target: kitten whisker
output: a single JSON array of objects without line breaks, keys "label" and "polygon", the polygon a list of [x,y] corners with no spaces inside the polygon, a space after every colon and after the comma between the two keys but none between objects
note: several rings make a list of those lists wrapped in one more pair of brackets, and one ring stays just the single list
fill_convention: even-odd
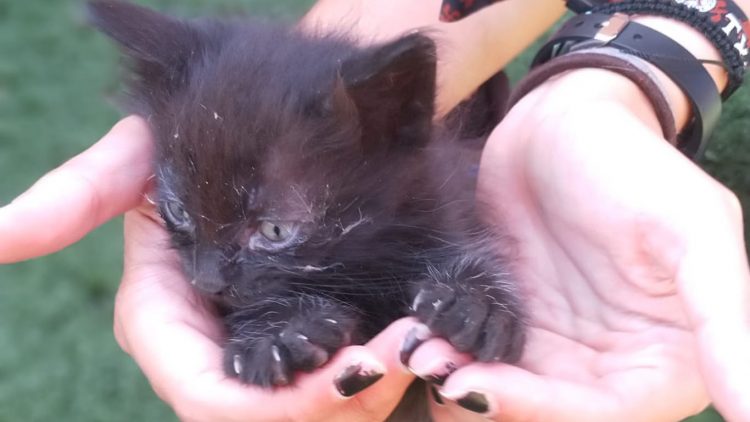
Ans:
[{"label": "kitten whisker", "polygon": [[296,195],[300,201],[301,203],[305,208],[308,215],[312,216],[314,215],[313,210],[313,205],[312,203],[307,201],[306,199],[297,188],[295,185],[291,185],[290,188]]},{"label": "kitten whisker", "polygon": [[341,231],[340,236],[344,236],[360,225],[372,223],[372,219],[368,217],[364,217],[360,208],[359,212],[360,216],[359,219],[351,223],[345,227],[339,222],[339,227],[340,225]]}]

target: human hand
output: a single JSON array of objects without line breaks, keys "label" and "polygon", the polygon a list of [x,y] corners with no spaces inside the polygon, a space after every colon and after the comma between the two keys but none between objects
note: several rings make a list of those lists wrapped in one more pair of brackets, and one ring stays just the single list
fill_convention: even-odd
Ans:
[{"label": "human hand", "polygon": [[[331,361],[318,371],[298,376],[294,386],[271,391],[253,386],[243,386],[237,380],[226,377],[221,367],[223,335],[219,320],[211,311],[210,307],[191,287],[184,277],[173,253],[167,248],[168,238],[151,207],[144,206],[127,213],[125,219],[125,271],[116,302],[115,319],[115,333],[121,347],[133,357],[149,379],[158,395],[169,404],[183,421],[265,421],[288,420],[321,421],[382,421],[398,403],[413,378],[399,364],[397,353],[400,341],[414,322],[407,319],[395,323],[364,346],[350,346],[339,351]],[[347,369],[360,365],[360,373],[376,372],[385,375],[374,384],[352,398],[343,395],[334,383]],[[353,395],[357,389],[345,393]]]},{"label": "human hand", "polygon": [[[135,359],[159,396],[172,406],[183,421],[272,421],[276,420],[373,421],[382,420],[397,404],[413,377],[399,365],[397,354],[399,343],[414,322],[408,319],[398,321],[366,345],[342,349],[322,370],[300,376],[294,387],[272,391],[246,386],[224,376],[221,366],[221,325],[208,304],[195,293],[183,276],[168,243],[167,235],[153,209],[143,198],[151,171],[152,142],[148,128],[140,118],[131,117],[124,120],[93,147],[47,175],[9,206],[0,209],[0,263],[9,263],[53,252],[74,242],[101,223],[125,211],[125,270],[115,304],[115,335],[121,347]],[[354,396],[358,388],[334,383],[341,373],[356,365],[385,375],[372,386]],[[342,388],[349,397],[344,397],[337,387]],[[366,387],[364,378],[358,387]]]},{"label": "human hand", "polygon": [[[571,73],[521,101],[492,135],[484,153],[480,174],[479,193],[487,205],[488,218],[502,225],[517,241],[517,274],[523,285],[530,317],[529,342],[519,367],[494,364],[470,364],[452,374],[441,390],[445,398],[458,399],[473,391],[483,394],[490,416],[499,421],[677,421],[701,411],[712,400],[729,421],[750,421],[750,316],[750,278],[744,245],[740,207],[734,195],[702,171],[661,138],[658,124],[641,119],[620,102],[582,95],[581,86],[595,86],[590,92],[621,92],[634,89],[627,80],[605,71],[589,69]],[[432,407],[439,420],[472,420],[471,413],[454,405]],[[595,88],[601,79],[619,84],[603,90]],[[484,403],[474,395],[473,407],[481,411]]]}]

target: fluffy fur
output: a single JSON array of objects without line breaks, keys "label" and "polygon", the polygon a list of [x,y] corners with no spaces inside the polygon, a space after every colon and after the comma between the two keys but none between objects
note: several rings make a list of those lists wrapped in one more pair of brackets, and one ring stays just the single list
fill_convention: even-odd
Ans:
[{"label": "fluffy fur", "polygon": [[520,308],[506,264],[496,252],[500,239],[478,219],[474,194],[477,153],[433,126],[436,60],[434,42],[418,32],[381,45],[360,48],[342,35],[307,35],[293,28],[251,22],[179,21],[135,5],[114,1],[95,1],[90,6],[95,25],[121,45],[133,68],[128,82],[132,111],[147,118],[158,140],[155,167],[158,183],[158,204],[176,250],[180,253],[187,279],[218,302],[224,311],[227,333],[225,371],[243,382],[270,387],[292,383],[297,371],[311,371],[325,363],[340,347],[366,341],[397,318],[414,314],[436,334],[482,361],[516,361],[524,345]]}]

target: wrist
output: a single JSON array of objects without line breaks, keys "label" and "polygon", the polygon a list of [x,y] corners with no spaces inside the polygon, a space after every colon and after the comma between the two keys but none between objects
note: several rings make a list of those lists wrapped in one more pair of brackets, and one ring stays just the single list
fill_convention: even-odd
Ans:
[{"label": "wrist", "polygon": [[[637,84],[619,73],[599,68],[583,68],[565,72],[553,77],[541,84],[522,99],[510,110],[506,120],[518,118],[529,127],[559,119],[570,114],[570,110],[589,110],[590,104],[611,104],[635,117],[656,134],[662,136],[662,128],[650,101]],[[619,121],[620,115],[608,116],[614,122]]]},{"label": "wrist", "polygon": [[[683,71],[680,64],[673,62],[665,70],[671,67],[670,75],[677,76],[677,84],[658,68],[665,66],[664,59],[654,61],[655,65],[646,60],[638,59],[638,53],[631,53],[631,63],[641,68],[640,72],[625,71],[632,64],[613,65],[612,60],[577,60],[573,58],[557,62],[557,66],[545,67],[532,73],[516,91],[519,96],[538,83],[538,90],[553,91],[566,91],[566,94],[556,93],[550,97],[573,98],[577,101],[605,100],[619,103],[650,126],[658,111],[664,130],[663,135],[673,141],[674,130],[681,131],[691,118],[693,101],[687,98],[680,86],[686,89],[684,72],[701,72],[700,67],[705,68],[700,91],[688,91],[702,99],[706,93],[720,92],[727,83],[727,73],[718,64],[684,63],[687,68]],[[664,41],[653,40],[658,45],[672,39],[682,47],[674,46],[684,52],[665,52],[666,56],[654,55],[654,59],[661,57],[678,57],[682,60],[721,60],[720,54],[702,33],[679,21],[656,16],[632,16],[633,24],[647,28],[663,37]],[[588,30],[576,32],[580,21],[572,20],[565,24],[567,36],[579,36]],[[706,109],[705,100],[694,105],[699,106],[698,120],[711,115],[711,109]],[[536,59],[545,57],[556,47],[549,43]],[[621,37],[637,37],[639,32],[621,33]],[[626,75],[636,83],[628,81],[620,73]],[[551,79],[549,73],[561,72]],[[644,54],[656,54],[645,49]],[[591,69],[600,67],[613,70]],[[587,25],[593,25],[590,18]],[[540,84],[546,77],[550,79]],[[580,69],[564,72],[568,69]]]}]

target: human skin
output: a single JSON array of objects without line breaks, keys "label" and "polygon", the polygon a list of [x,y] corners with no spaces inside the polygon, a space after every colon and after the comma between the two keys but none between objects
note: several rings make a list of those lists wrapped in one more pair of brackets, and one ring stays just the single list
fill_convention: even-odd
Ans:
[{"label": "human skin", "polygon": [[[712,400],[728,421],[750,421],[750,407],[746,399],[750,390],[750,281],[742,227],[742,214],[737,197],[664,141],[652,107],[636,85],[618,74],[598,69],[584,69],[563,74],[541,85],[514,107],[488,141],[483,157],[478,191],[491,221],[501,222],[518,242],[519,275],[527,292],[531,318],[529,345],[520,366],[470,364],[451,375],[441,391],[445,397],[456,399],[471,391],[483,393],[489,402],[487,415],[503,421],[676,421],[697,413]],[[636,19],[678,40],[697,57],[717,61],[719,53],[693,28],[664,18],[642,17]],[[688,121],[690,108],[682,92],[663,74],[652,67],[666,91],[679,129]],[[433,407],[434,414],[450,420],[472,420],[464,409],[451,405]],[[726,85],[726,75],[720,67],[706,66],[720,90]]]},{"label": "human skin", "polygon": [[[496,420],[583,421],[592,420],[673,421],[698,411],[708,403],[708,392],[729,420],[749,420],[750,412],[740,398],[750,396],[748,316],[750,278],[742,239],[741,214],[735,197],[662,140],[652,110],[636,87],[617,75],[598,70],[580,70],[543,85],[516,106],[489,140],[480,171],[480,192],[489,204],[487,216],[506,225],[518,242],[520,261],[518,275],[528,294],[532,320],[528,352],[519,367],[470,364],[451,375],[441,392],[453,400],[468,391],[484,392]],[[396,350],[412,320],[399,321],[367,345],[344,349],[326,369],[303,377],[299,389],[273,394],[226,380],[220,370],[220,325],[182,278],[171,252],[158,249],[166,236],[151,207],[142,200],[150,177],[151,137],[142,119],[128,118],[89,150],[44,177],[28,193],[0,211],[0,262],[12,262],[51,252],[72,243],[101,222],[126,211],[126,269],[116,303],[115,332],[119,343],[139,364],[159,395],[185,420],[381,420],[413,378],[395,361]],[[387,372],[381,380],[352,399],[344,399],[332,388],[332,379],[352,362],[366,362]],[[420,347],[409,364],[421,375],[437,357],[463,361],[438,340]],[[450,403],[434,407],[436,417],[472,420],[472,414]],[[467,73],[454,87],[445,75],[440,91],[467,92],[480,78]],[[473,25],[453,33],[454,40],[499,29]],[[447,49],[440,61],[443,76],[448,63],[459,63],[459,49]],[[680,93],[670,88],[679,122],[685,122],[689,108],[680,106]],[[441,94],[439,101],[445,111],[461,94]],[[41,234],[34,227],[50,227]]]},{"label": "human skin", "polygon": [[371,0],[320,0],[301,21],[301,25],[308,30],[339,30],[343,28],[359,37],[362,43],[368,43],[385,40],[411,30],[423,30],[437,39],[439,65],[437,71],[438,92],[436,102],[438,119],[471,94],[486,80],[503,68],[556,21],[565,11],[564,3],[559,0],[506,0],[491,5],[457,22],[447,23],[438,21],[441,0],[412,1],[390,0],[375,1]]},{"label": "human skin", "polygon": [[[500,421],[676,421],[701,411],[712,399],[728,420],[745,421],[750,417],[746,406],[749,344],[748,309],[748,270],[742,233],[742,215],[736,198],[662,139],[652,117],[642,121],[627,105],[631,100],[648,110],[650,106],[628,80],[601,70],[586,70],[564,76],[524,98],[488,141],[480,173],[479,191],[492,221],[501,221],[518,243],[518,273],[526,292],[530,315],[529,344],[519,366],[471,364],[453,373],[441,390],[446,397],[456,399],[471,391],[484,393],[489,404],[489,415]],[[466,411],[451,405],[435,408],[435,415],[449,416],[444,420],[471,420]],[[604,89],[634,94],[630,100],[598,97]],[[575,92],[577,100],[560,101]]]}]

